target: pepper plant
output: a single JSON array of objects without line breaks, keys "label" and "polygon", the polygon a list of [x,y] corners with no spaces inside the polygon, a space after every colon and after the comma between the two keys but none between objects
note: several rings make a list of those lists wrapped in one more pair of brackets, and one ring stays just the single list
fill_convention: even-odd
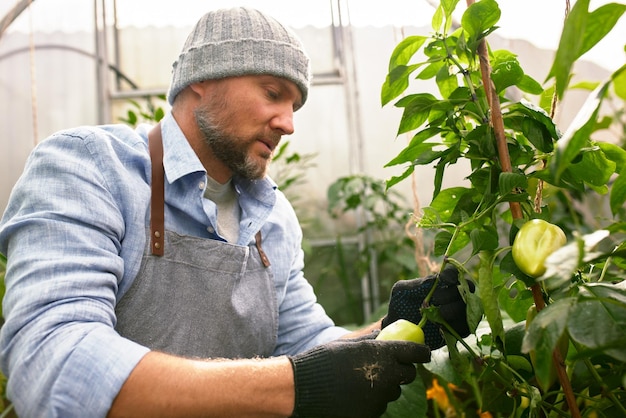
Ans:
[{"label": "pepper plant", "polygon": [[[488,36],[496,31],[501,12],[495,0],[468,1],[458,28],[452,19],[460,0],[441,0],[432,18],[432,34],[406,37],[393,51],[381,95],[382,106],[392,103],[403,112],[397,134],[414,133],[409,143],[387,166],[405,166],[404,173],[387,181],[389,188],[410,176],[418,166],[434,166],[434,196],[417,221],[418,227],[436,232],[433,251],[445,265],[450,262],[462,272],[460,289],[466,300],[472,336],[462,340],[449,328],[446,348],[433,353],[433,361],[419,368],[422,378],[405,388],[400,401],[390,404],[386,417],[461,416],[536,417],[626,416],[626,214],[626,152],[622,145],[595,139],[614,119],[603,114],[603,104],[626,101],[626,64],[605,79],[593,82],[595,87],[569,127],[556,126],[553,115],[570,86],[574,63],[609,33],[626,10],[625,4],[610,3],[589,11],[589,0],[577,0],[566,15],[559,46],[546,78],[540,82],[526,74],[513,51],[489,49]],[[512,258],[511,247],[518,230],[531,219],[542,219],[565,230],[568,242],[545,260],[546,273],[534,278],[522,272]],[[590,195],[606,198],[610,216],[589,222],[581,209]],[[443,188],[443,179],[448,169],[461,170],[468,165],[467,185]],[[432,80],[439,94],[413,92],[411,80]],[[436,309],[425,305],[421,312],[432,321],[440,322]],[[523,93],[523,100],[509,100],[511,88]],[[470,294],[466,280],[475,281],[477,290]]]}]

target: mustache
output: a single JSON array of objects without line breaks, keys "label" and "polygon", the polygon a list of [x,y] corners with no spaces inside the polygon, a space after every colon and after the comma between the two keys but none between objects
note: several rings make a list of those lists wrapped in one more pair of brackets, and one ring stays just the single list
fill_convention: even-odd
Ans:
[{"label": "mustache", "polygon": [[255,140],[262,142],[268,146],[272,151],[272,153],[279,144],[282,138],[282,134],[269,134],[271,135],[266,135],[258,136]]}]

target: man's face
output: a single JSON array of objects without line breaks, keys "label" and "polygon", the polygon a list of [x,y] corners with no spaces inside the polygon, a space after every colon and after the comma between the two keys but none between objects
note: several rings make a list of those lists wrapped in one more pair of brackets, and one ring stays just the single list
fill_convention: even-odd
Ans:
[{"label": "man's face", "polygon": [[230,170],[230,175],[234,174],[250,179],[259,179],[265,176],[274,151],[282,136],[293,133],[293,112],[299,107],[300,93],[295,84],[280,78],[264,76],[254,76],[232,77],[219,80],[211,80],[210,94],[205,95],[200,106],[195,109],[195,118],[202,137],[210,152]]}]

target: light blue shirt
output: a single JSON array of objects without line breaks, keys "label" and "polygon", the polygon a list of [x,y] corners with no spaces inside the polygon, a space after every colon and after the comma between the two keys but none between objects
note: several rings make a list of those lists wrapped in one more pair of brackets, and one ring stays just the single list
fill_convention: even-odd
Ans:
[{"label": "light blue shirt", "polygon": [[[149,222],[150,161],[147,149],[148,125],[133,130],[122,124],[96,127],[83,127],[59,132],[38,145],[27,161],[24,173],[15,186],[0,225],[0,251],[7,256],[6,295],[3,303],[5,323],[0,332],[1,368],[8,377],[8,393],[20,417],[104,417],[127,377],[148,349],[118,335],[115,330],[115,306],[131,285],[139,270]],[[293,208],[271,180],[266,178],[258,181],[234,180],[241,208],[239,245],[250,245],[261,228],[264,249],[270,259],[279,309],[279,329],[275,355],[293,354],[339,337],[348,331],[335,325],[317,302],[312,288],[303,276],[302,233]],[[203,197],[207,179],[205,170],[172,116],[168,114],[162,121],[166,183],[166,228],[181,234],[216,239],[216,205]]]}]

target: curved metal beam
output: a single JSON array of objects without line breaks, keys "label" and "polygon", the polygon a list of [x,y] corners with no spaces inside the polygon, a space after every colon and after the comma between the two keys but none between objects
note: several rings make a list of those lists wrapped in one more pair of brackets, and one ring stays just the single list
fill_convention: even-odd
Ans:
[{"label": "curved metal beam", "polygon": [[32,4],[36,0],[19,0],[13,7],[0,21],[0,39],[6,30],[21,13]]},{"label": "curved metal beam", "polygon": [[[35,50],[42,50],[57,49],[70,51],[96,60],[98,57],[94,54],[76,47],[66,45],[54,44],[41,44],[35,46]],[[135,90],[139,89],[139,86],[123,73],[120,69],[110,63],[108,66],[111,71],[115,72],[116,76],[124,80]],[[29,47],[22,47],[7,52],[3,54],[0,54],[0,61],[17,54],[29,52]],[[103,60],[99,60],[100,63]]]}]

